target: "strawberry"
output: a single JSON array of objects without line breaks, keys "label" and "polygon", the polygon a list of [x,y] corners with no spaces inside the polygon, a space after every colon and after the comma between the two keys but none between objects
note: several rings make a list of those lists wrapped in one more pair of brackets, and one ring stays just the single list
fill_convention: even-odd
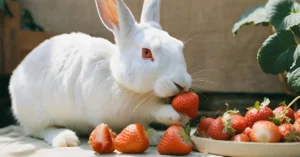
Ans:
[{"label": "strawberry", "polygon": [[244,134],[239,134],[235,135],[232,139],[232,141],[241,142],[250,142],[250,137],[249,139],[248,135]]},{"label": "strawberry", "polygon": [[204,137],[208,136],[207,135],[207,131],[210,125],[214,120],[214,118],[203,118],[205,117],[201,118],[197,128],[198,135]]},{"label": "strawberry", "polygon": [[249,127],[252,128],[253,124],[258,121],[263,120],[269,120],[274,115],[272,111],[268,106],[270,102],[269,99],[265,98],[264,100],[265,101],[261,103],[261,106],[259,101],[256,101],[255,105],[252,107],[248,108],[248,111],[246,113],[245,118],[247,122]]},{"label": "strawberry", "polygon": [[247,126],[247,122],[245,118],[239,114],[235,113],[234,114],[230,114],[231,119],[232,123],[232,128],[236,131],[234,132],[238,134],[243,132]]},{"label": "strawberry", "polygon": [[105,154],[111,153],[115,150],[113,144],[113,142],[111,136],[110,131],[107,125],[103,123],[102,123],[96,127],[92,132],[89,137],[89,141],[88,142],[91,147],[94,151],[98,153]]},{"label": "strawberry", "polygon": [[291,124],[281,124],[278,128],[281,134],[281,141],[288,142],[296,142],[300,141],[300,132],[298,131],[296,131],[295,127]]},{"label": "strawberry", "polygon": [[171,125],[164,133],[164,134],[157,147],[158,152],[162,155],[185,155],[189,154],[192,150],[192,143],[190,137],[190,130],[188,125],[185,129],[181,126],[176,124],[173,125]]},{"label": "strawberry", "polygon": [[296,130],[300,132],[300,118],[296,119],[296,120],[293,125],[294,126]]},{"label": "strawberry", "polygon": [[197,94],[193,92],[183,92],[185,93],[181,93],[176,96],[175,97],[172,101],[172,105],[175,110],[179,112],[183,112],[184,113],[191,118],[196,118],[198,113],[199,98]]},{"label": "strawberry", "polygon": [[117,137],[116,133],[110,130],[110,134],[112,139],[112,142],[114,142],[116,137]]},{"label": "strawberry", "polygon": [[218,140],[229,140],[233,134],[234,133],[234,129],[231,127],[231,123],[230,116],[228,119],[228,116],[223,117],[219,116],[221,117],[216,118],[213,122],[209,127],[207,131],[207,135],[211,138]]},{"label": "strawberry", "polygon": [[252,142],[269,142],[267,143],[275,142],[279,142],[281,138],[281,135],[279,130],[277,126],[273,123],[269,121],[263,120],[262,120],[254,123],[250,132],[250,138]]},{"label": "strawberry", "polygon": [[250,127],[246,127],[243,133],[247,135],[249,137],[250,136],[251,128]]},{"label": "strawberry", "polygon": [[120,152],[125,153],[142,153],[148,149],[149,145],[149,140],[147,137],[143,126],[139,124],[130,124],[119,133],[115,139],[114,144],[115,149]]},{"label": "strawberry", "polygon": [[295,116],[293,110],[290,108],[286,106],[285,102],[282,102],[279,107],[278,107],[273,110],[274,116],[271,120],[273,122],[277,125],[279,125],[285,123],[287,121],[289,123],[293,123],[294,119],[295,121]]},{"label": "strawberry", "polygon": [[295,114],[295,120],[299,118],[300,118],[300,108]]}]

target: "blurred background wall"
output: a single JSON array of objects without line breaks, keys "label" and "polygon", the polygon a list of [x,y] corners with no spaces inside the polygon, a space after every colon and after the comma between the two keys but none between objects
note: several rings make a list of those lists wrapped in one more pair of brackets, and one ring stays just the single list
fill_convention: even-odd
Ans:
[{"label": "blurred background wall", "polygon": [[[200,0],[161,0],[161,24],[164,30],[166,30],[173,36],[178,37],[185,37],[185,40],[195,38],[187,43],[184,51],[189,70],[193,75],[195,80],[199,80],[196,84],[205,90],[212,91],[237,92],[260,92],[264,93],[283,92],[280,86],[277,76],[273,76],[265,74],[260,70],[256,60],[256,54],[262,43],[270,34],[269,28],[260,26],[251,26],[242,28],[236,37],[232,37],[231,30],[233,25],[237,18],[245,11],[255,5],[262,4],[266,2],[265,0],[212,0],[208,1]],[[94,2],[94,0],[18,0],[22,7],[28,8],[32,13],[37,23],[46,28],[49,32],[57,34],[75,32],[82,32],[87,33],[93,36],[103,37],[113,41],[113,36],[102,24],[98,17]],[[143,1],[141,0],[125,0],[137,20],[139,20]]]}]

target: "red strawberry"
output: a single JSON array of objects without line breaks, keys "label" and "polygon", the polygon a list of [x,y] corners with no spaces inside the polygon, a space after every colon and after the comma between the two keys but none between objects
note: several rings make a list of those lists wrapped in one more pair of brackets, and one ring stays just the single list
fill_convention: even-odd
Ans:
[{"label": "red strawberry", "polygon": [[271,121],[278,125],[285,123],[287,121],[289,122],[287,123],[291,123],[295,120],[295,116],[293,110],[290,108],[288,108],[286,109],[287,106],[286,106],[285,102],[283,102],[279,105],[282,105],[273,110],[274,116]]},{"label": "red strawberry", "polygon": [[235,113],[236,114],[230,114],[232,123],[232,128],[236,131],[234,132],[238,134],[243,132],[247,126],[247,122],[245,118],[239,114]]},{"label": "red strawberry", "polygon": [[300,118],[296,119],[296,120],[293,125],[294,126],[296,130],[300,132]]},{"label": "red strawberry", "polygon": [[111,153],[115,150],[113,144],[113,142],[111,136],[110,131],[107,125],[103,123],[102,123],[96,127],[92,132],[90,135],[89,140],[88,142],[91,147],[95,152],[104,154]]},{"label": "red strawberry", "polygon": [[207,131],[210,125],[215,119],[213,118],[201,118],[201,119],[198,125],[197,129],[198,135],[203,136],[201,137],[206,137],[207,135]]},{"label": "red strawberry", "polygon": [[163,155],[185,155],[189,154],[192,150],[192,145],[190,137],[189,125],[185,130],[182,126],[175,124],[173,125],[172,125],[165,131],[163,136],[157,147],[158,152]]},{"label": "red strawberry", "polygon": [[298,131],[296,131],[295,127],[291,124],[281,124],[278,128],[281,134],[281,141],[288,142],[296,142],[300,141],[300,132]]},{"label": "red strawberry", "polygon": [[199,98],[197,94],[193,92],[187,92],[179,94],[172,100],[172,105],[175,110],[179,112],[183,112],[184,113],[191,118],[196,118],[198,113]]},{"label": "red strawberry", "polygon": [[149,140],[147,137],[143,126],[139,124],[131,124],[129,125],[121,131],[121,133],[115,138],[114,145],[115,149],[123,153],[142,153],[148,149],[149,145]]},{"label": "red strawberry", "polygon": [[110,130],[110,134],[112,139],[112,142],[114,142],[116,137],[117,137],[116,133]]},{"label": "red strawberry", "polygon": [[300,108],[295,114],[295,119],[296,119],[300,118]]},{"label": "red strawberry", "polygon": [[251,128],[250,127],[246,127],[243,133],[247,135],[249,137],[250,136]]},{"label": "red strawberry", "polygon": [[235,135],[232,139],[232,141],[241,142],[250,142],[250,138],[245,134],[239,134]]},{"label": "red strawberry", "polygon": [[245,118],[247,122],[249,127],[252,128],[253,124],[258,121],[263,120],[269,120],[274,115],[272,111],[267,105],[269,105],[269,99],[265,98],[264,103],[263,101],[260,106],[260,103],[261,102],[256,101],[255,105],[252,107],[248,108],[248,111],[246,113]]},{"label": "red strawberry", "polygon": [[[227,116],[226,118],[224,118],[220,116],[221,117],[216,118],[213,122],[209,127],[207,131],[208,136],[211,138],[218,140],[229,140],[231,138],[231,134],[235,133],[234,132],[234,129],[230,127],[225,128],[226,124],[232,123],[228,120]],[[225,122],[225,126],[224,124]],[[231,133],[228,133],[229,132]]]},{"label": "red strawberry", "polygon": [[270,142],[268,143],[275,142],[279,142],[281,138],[281,135],[279,130],[277,126],[273,123],[269,121],[263,120],[255,122],[255,123],[252,127],[250,134],[250,138],[252,142]]}]

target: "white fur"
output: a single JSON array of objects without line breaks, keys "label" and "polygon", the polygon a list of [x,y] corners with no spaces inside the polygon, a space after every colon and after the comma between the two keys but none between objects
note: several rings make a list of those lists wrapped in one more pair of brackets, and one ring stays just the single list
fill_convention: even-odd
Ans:
[{"label": "white fur", "polygon": [[[115,34],[116,45],[111,43],[107,40],[80,33],[63,34],[52,38],[42,43],[29,54],[13,72],[10,82],[9,88],[12,100],[12,110],[16,118],[29,135],[43,139],[55,147],[76,146],[80,143],[76,134],[89,135],[94,128],[101,123],[105,123],[115,131],[118,132],[128,125],[134,123],[140,123],[147,128],[150,122],[159,122],[167,125],[187,123],[189,119],[186,115],[176,112],[171,105],[164,104],[159,97],[168,97],[177,94],[179,90],[175,83],[187,90],[191,87],[191,78],[187,71],[186,65],[182,50],[183,46],[182,42],[172,37],[168,33],[153,25],[153,19],[149,24],[145,20],[139,24],[135,22],[131,23],[125,20],[134,18],[122,0],[117,0],[119,18],[120,26],[115,26],[110,30]],[[154,61],[143,59],[141,51],[144,47],[150,48],[153,52]],[[155,10],[147,9],[155,17],[160,15],[154,15]],[[158,4],[160,0],[151,0]],[[102,20],[103,24],[111,22]],[[145,5],[152,5],[148,1]]]}]

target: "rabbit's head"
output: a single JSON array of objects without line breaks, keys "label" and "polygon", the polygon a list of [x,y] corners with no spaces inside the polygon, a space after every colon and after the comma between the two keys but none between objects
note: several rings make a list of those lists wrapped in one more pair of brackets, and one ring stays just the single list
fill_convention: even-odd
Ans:
[{"label": "rabbit's head", "polygon": [[101,20],[107,29],[111,31],[114,35],[118,51],[117,53],[113,54],[111,61],[111,68],[114,79],[123,86],[135,92],[142,93],[150,91],[154,91],[157,96],[162,97],[168,97],[176,94],[183,90],[187,91],[191,86],[191,77],[188,73],[183,51],[183,43],[179,40],[171,36],[165,31],[161,27],[159,23],[160,17],[160,0],[144,0],[143,8],[140,23],[137,23],[134,17],[126,5],[122,0],[96,0],[97,9]]}]

